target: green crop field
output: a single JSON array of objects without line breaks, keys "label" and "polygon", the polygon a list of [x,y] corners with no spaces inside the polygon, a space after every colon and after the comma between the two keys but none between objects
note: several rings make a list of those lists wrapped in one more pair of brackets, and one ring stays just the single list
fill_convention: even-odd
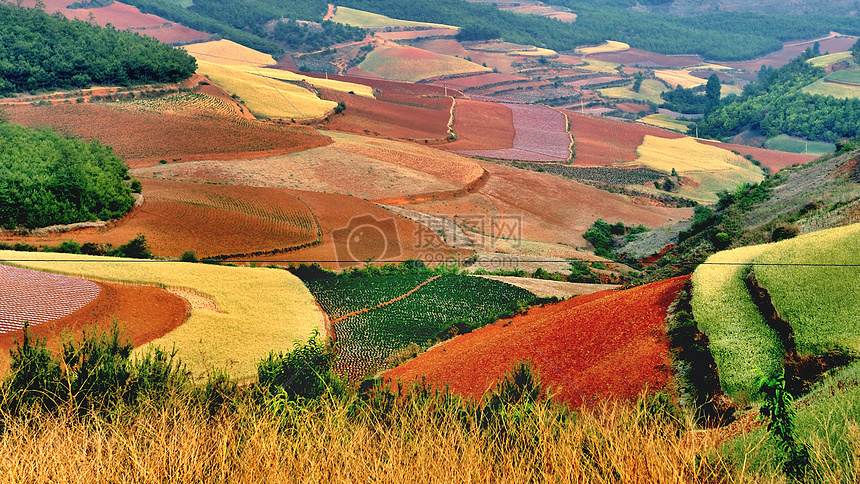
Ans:
[{"label": "green crop field", "polygon": [[807,62],[812,65],[818,67],[826,67],[840,61],[849,61],[853,59],[852,53],[845,51],[847,52],[840,52],[818,56],[810,59]]},{"label": "green crop field", "polygon": [[824,142],[807,141],[800,138],[793,137],[786,135],[781,135],[768,139],[765,143],[765,148],[773,150],[794,153],[807,153],[813,155],[821,155],[834,152],[836,146],[832,143]]},{"label": "green crop field", "polygon": [[782,318],[789,322],[793,328],[798,351],[801,355],[816,354],[838,347],[853,352],[860,352],[860,271],[860,231],[860,224],[826,230],[805,235],[778,243],[753,260],[761,264],[824,264],[847,265],[830,267],[801,265],[786,266],[762,265],[755,268],[756,277],[761,285],[769,290],[774,305]]},{"label": "green crop field", "polygon": [[[394,303],[351,316],[333,324],[339,351],[338,369],[344,375],[355,378],[383,365],[386,358],[395,351],[412,343],[422,345],[437,338],[441,332],[454,323],[466,323],[476,326],[503,312],[515,301],[531,301],[535,296],[528,291],[499,281],[464,275],[443,275],[426,284],[410,295]],[[429,277],[406,274],[355,278],[331,278],[314,281],[308,284],[326,311],[332,310],[331,317],[374,306],[404,294]]]},{"label": "green crop field", "polygon": [[685,134],[688,132],[689,128],[695,126],[694,122],[678,120],[670,116],[661,114],[653,114],[639,119],[639,122],[679,132]]},{"label": "green crop field", "polygon": [[240,378],[255,375],[257,363],[271,351],[286,351],[292,349],[295,340],[306,341],[315,327],[321,329],[322,319],[313,297],[299,279],[284,270],[234,267],[176,262],[147,261],[55,253],[0,251],[0,257],[5,264],[48,272],[105,281],[190,290],[209,298],[214,302],[219,312],[193,309],[185,323],[153,343],[169,350],[175,346],[179,356],[193,374],[199,376],[214,368],[227,370],[231,376]]},{"label": "green crop field", "polygon": [[741,248],[717,253],[707,260],[708,264],[700,265],[693,274],[693,313],[699,327],[709,338],[711,352],[716,362],[723,391],[731,397],[742,402],[756,399],[756,376],[760,374],[771,376],[777,375],[781,367],[783,348],[777,333],[767,325],[751,297],[742,278],[750,262],[755,258],[769,249],[772,245],[762,245]]},{"label": "green crop field", "polygon": [[828,75],[826,78],[834,81],[851,83],[860,85],[860,70],[856,69],[849,70],[843,70],[834,72]]}]

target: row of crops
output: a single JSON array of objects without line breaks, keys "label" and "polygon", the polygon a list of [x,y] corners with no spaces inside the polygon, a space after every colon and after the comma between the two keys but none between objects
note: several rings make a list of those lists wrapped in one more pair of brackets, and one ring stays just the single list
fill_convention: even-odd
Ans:
[{"label": "row of crops", "polygon": [[775,376],[781,371],[785,350],[779,334],[758,310],[743,279],[751,270],[761,288],[766,289],[779,317],[790,325],[792,336],[799,358],[823,358],[836,353],[856,357],[860,352],[860,262],[860,223],[851,226],[821,231],[772,244],[737,249],[716,254],[696,270],[693,277],[693,312],[700,329],[708,335],[712,354],[717,365],[722,388],[729,396],[741,400],[757,400],[756,375]]},{"label": "row of crops", "polygon": [[353,380],[385,365],[385,361],[392,353],[413,343],[423,345],[435,340],[451,326],[457,324],[475,327],[485,324],[510,309],[511,305],[521,301],[526,302],[534,299],[534,295],[528,291],[502,282],[472,276],[448,274],[431,280],[407,297],[384,306],[379,305],[403,295],[430,278],[431,274],[404,274],[397,275],[351,278],[330,278],[307,282],[308,287],[332,319],[366,308],[375,308],[349,317],[332,324],[338,347],[338,360],[336,367],[340,374]]}]

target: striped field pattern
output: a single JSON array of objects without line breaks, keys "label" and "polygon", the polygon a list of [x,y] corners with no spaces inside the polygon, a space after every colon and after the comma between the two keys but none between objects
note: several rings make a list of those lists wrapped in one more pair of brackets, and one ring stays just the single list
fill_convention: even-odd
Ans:
[{"label": "striped field pattern", "polygon": [[0,265],[0,334],[21,329],[25,320],[34,325],[54,320],[69,315],[80,309],[98,297],[101,290],[94,282],[77,278]]}]

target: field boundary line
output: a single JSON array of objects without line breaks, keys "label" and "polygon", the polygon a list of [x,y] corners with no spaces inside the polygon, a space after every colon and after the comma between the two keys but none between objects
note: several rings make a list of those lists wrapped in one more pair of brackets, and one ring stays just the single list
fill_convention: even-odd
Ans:
[{"label": "field boundary line", "polygon": [[409,291],[399,296],[388,301],[383,302],[374,307],[359,309],[361,310],[354,311],[331,321],[332,326],[333,325],[350,317],[365,313],[366,312],[384,307],[404,299],[417,291],[427,284],[441,277],[441,275],[436,275],[419,284]]}]

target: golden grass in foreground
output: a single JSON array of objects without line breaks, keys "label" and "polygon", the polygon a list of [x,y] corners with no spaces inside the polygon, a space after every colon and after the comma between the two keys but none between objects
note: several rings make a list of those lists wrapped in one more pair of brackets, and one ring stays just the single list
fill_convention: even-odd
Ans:
[{"label": "golden grass in foreground", "polygon": [[575,50],[576,53],[582,55],[586,55],[602,53],[608,53],[624,51],[631,47],[627,44],[622,42],[607,40],[605,43],[597,46],[585,47],[580,47]]},{"label": "golden grass in foreground", "polygon": [[258,75],[241,68],[221,65],[199,60],[197,73],[204,75],[231,94],[237,96],[257,118],[292,118],[301,119],[321,117],[336,106],[335,102],[322,100],[305,88],[279,80]]},{"label": "golden grass in foreground", "polygon": [[382,15],[340,6],[337,6],[337,10],[332,21],[369,29],[381,29],[387,27],[435,28],[440,28],[457,29],[459,27],[440,24],[402,20],[392,18]]},{"label": "golden grass in foreground", "polygon": [[[605,404],[597,411],[563,417],[563,411],[543,403],[516,407],[496,427],[485,431],[476,425],[476,413],[440,398],[408,400],[386,412],[360,410],[364,405],[353,397],[345,400],[330,399],[300,407],[288,407],[282,419],[245,403],[212,417],[198,406],[172,402],[164,408],[146,408],[112,420],[92,416],[80,420],[64,415],[9,421],[0,439],[0,467],[9,482],[51,482],[56,484],[82,482],[214,482],[237,483],[285,482],[415,482],[552,482],[605,483],[732,482],[736,480],[720,456],[709,457],[716,446],[707,433],[692,435],[679,426],[662,423],[628,403]],[[350,405],[358,405],[359,416],[348,417]]]},{"label": "golden grass in foreground", "polygon": [[228,40],[224,39],[221,40],[187,45],[182,47],[190,54],[199,61],[204,61],[224,65],[249,66],[254,66],[259,67],[276,65],[276,61],[271,55],[263,53]]},{"label": "golden grass in foreground", "polygon": [[301,281],[287,271],[274,269],[233,267],[175,262],[147,261],[66,254],[0,251],[0,258],[9,265],[98,280],[193,290],[214,300],[219,312],[192,310],[185,323],[153,343],[169,350],[175,345],[181,358],[196,376],[212,368],[225,369],[234,377],[246,377],[256,374],[256,363],[272,351],[292,350],[295,339],[305,341],[316,327],[323,331],[321,317],[313,297]]}]

